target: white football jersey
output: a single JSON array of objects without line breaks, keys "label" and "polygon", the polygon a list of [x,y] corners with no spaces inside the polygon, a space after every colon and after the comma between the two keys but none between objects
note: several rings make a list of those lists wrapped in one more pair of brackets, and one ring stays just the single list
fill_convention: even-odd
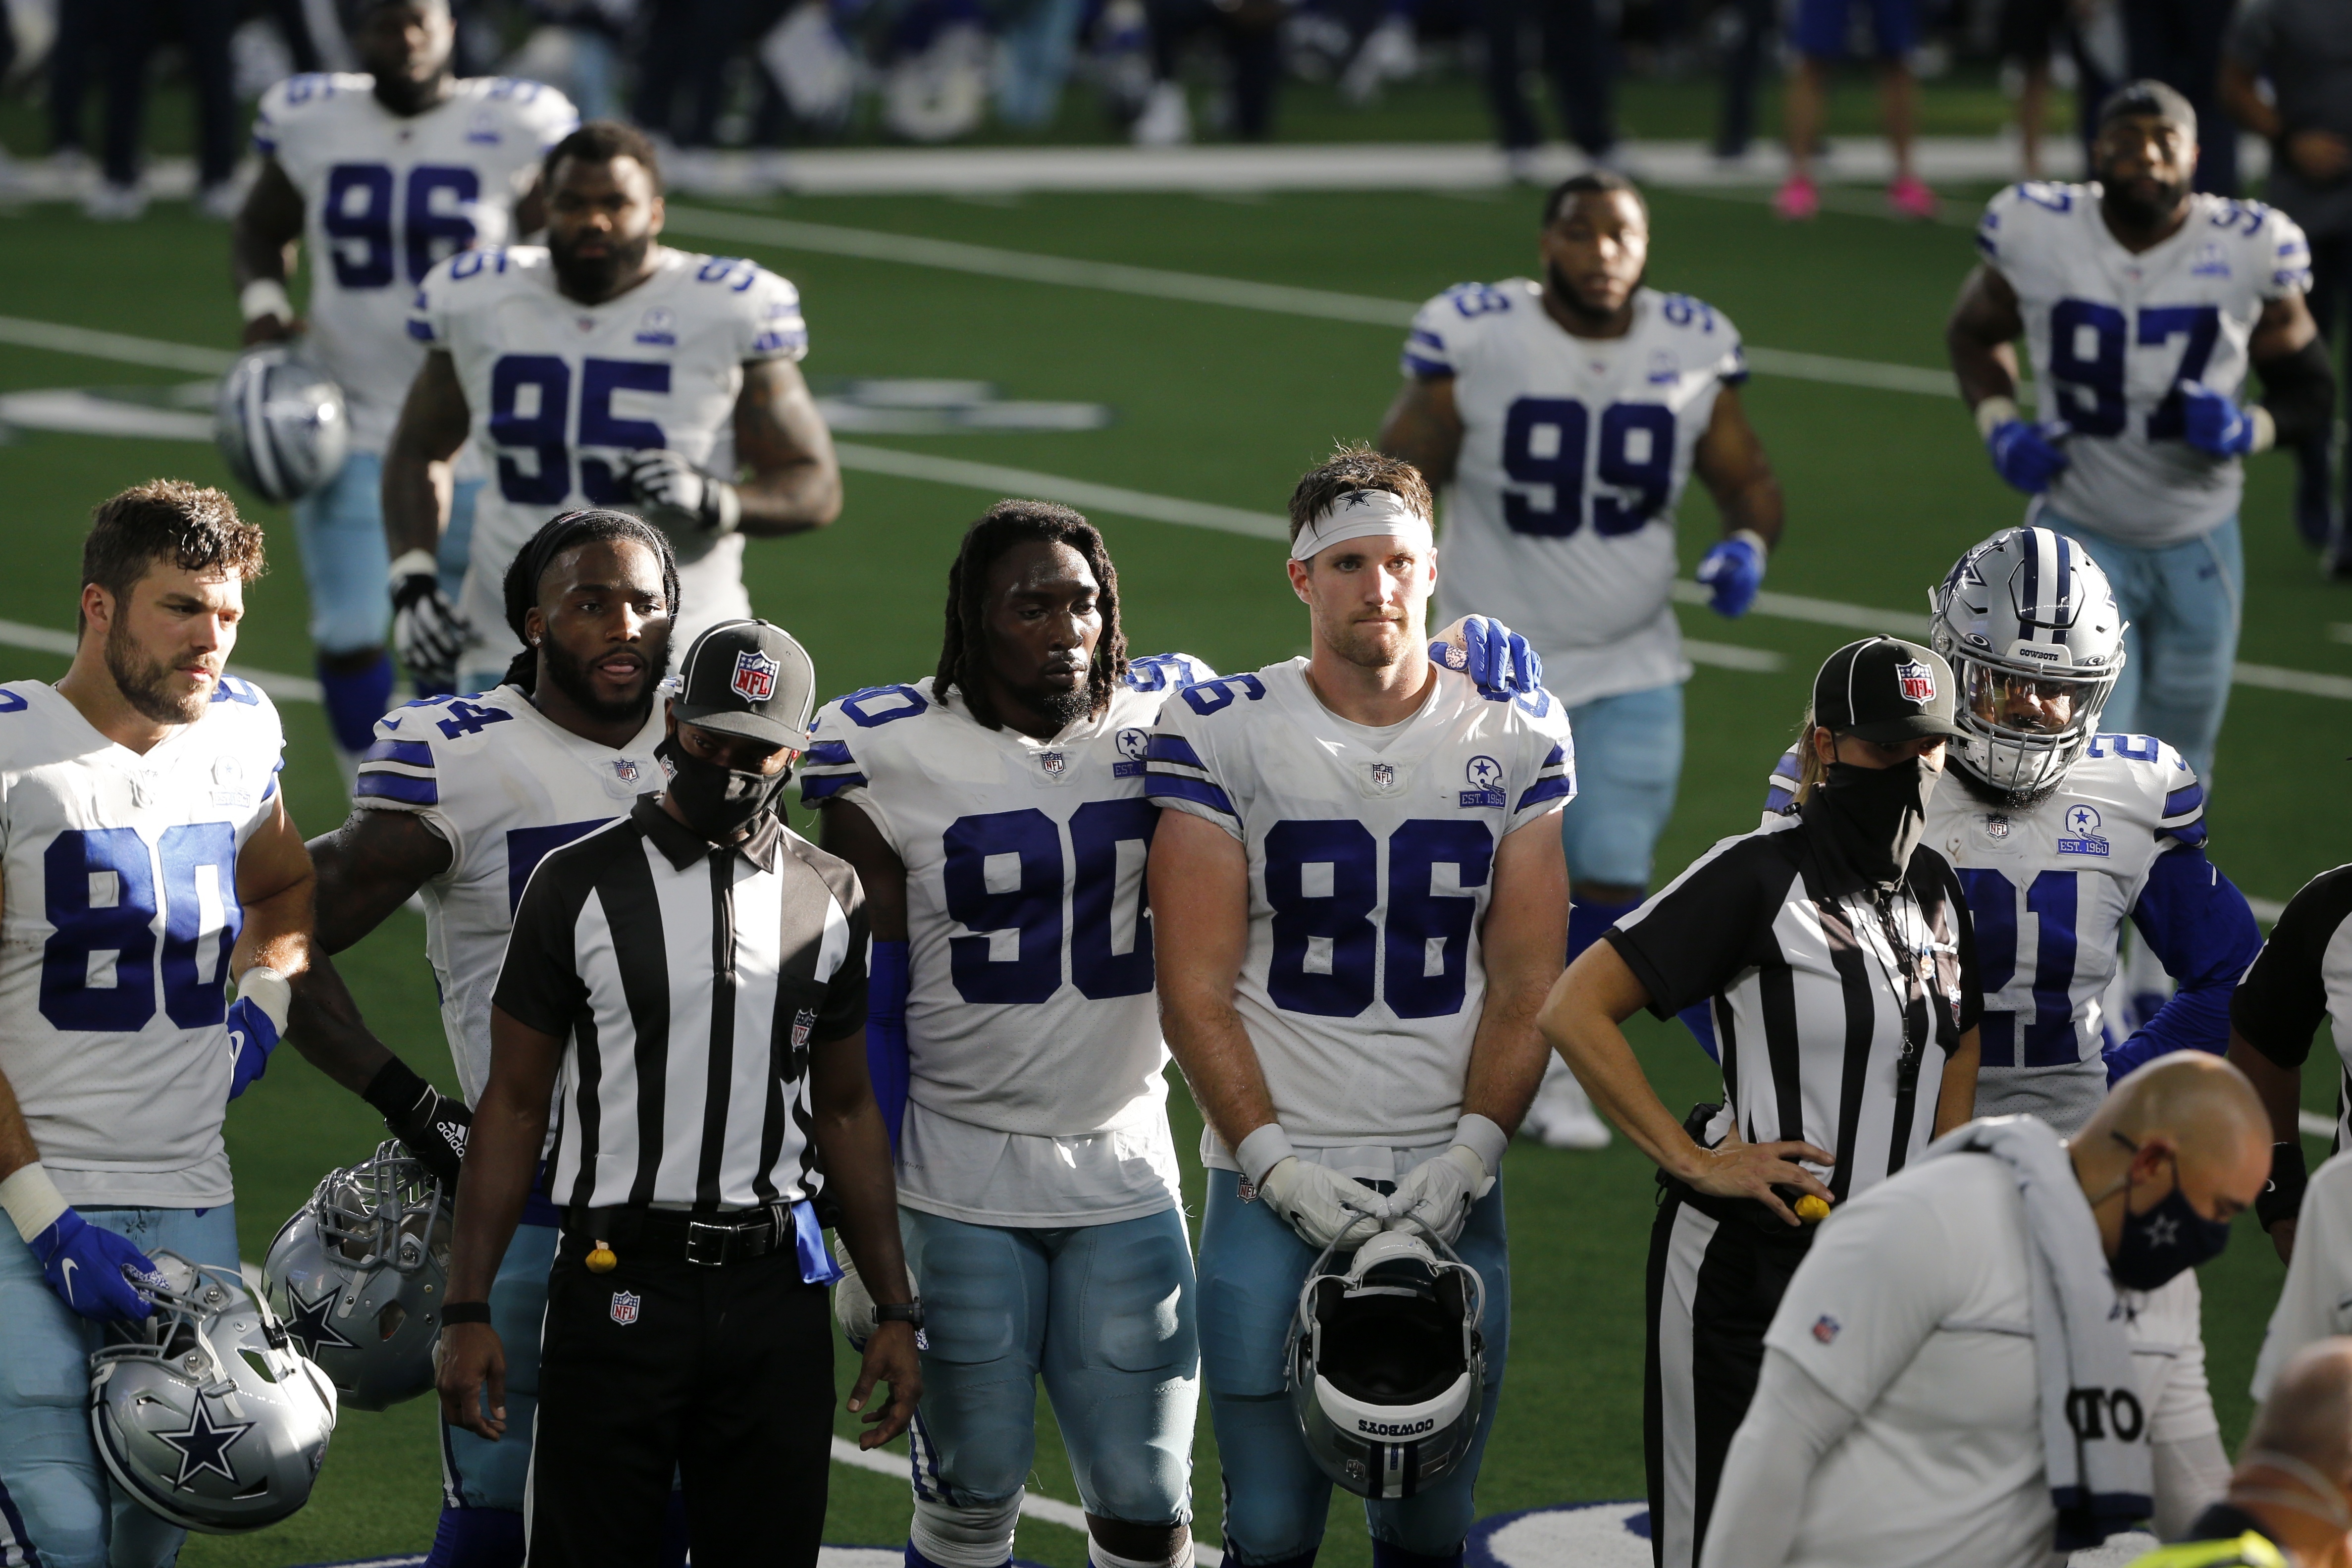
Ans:
[{"label": "white football jersey", "polygon": [[2247,378],[2249,338],[2267,301],[2308,289],[2312,261],[2303,231],[2282,213],[2259,204],[2196,194],[2180,231],[2146,253],[2130,253],[2112,236],[2099,210],[2099,185],[2029,183],[2011,187],[1991,199],[1978,227],[1979,248],[2014,289],[2026,328],[2039,417],[2067,423],[2066,465],[2047,491],[2048,505],[2066,520],[2137,546],[2162,547],[2200,535],[2231,516],[2239,508],[2243,472],[2237,458],[2215,458],[2187,445],[2176,387],[2188,379],[2236,397]]},{"label": "white football jersey", "polygon": [[[1250,932],[1234,1002],[1260,1060],[1281,1126],[1301,1148],[1423,1147],[1450,1138],[1460,1115],[1465,1072],[1486,990],[1479,928],[1490,905],[1495,849],[1507,833],[1559,810],[1575,793],[1572,743],[1565,709],[1547,692],[1490,702],[1464,674],[1440,669],[1427,705],[1403,723],[1376,731],[1334,716],[1307,685],[1305,658],[1189,688],[1166,705],[1150,743],[1148,793],[1157,804],[1213,821],[1244,843],[1249,861]],[[1203,1131],[1203,1157],[1223,1170],[1236,1167],[1213,1131]]]},{"label": "white football jersey", "polygon": [[1171,693],[1214,673],[1186,655],[1136,661],[1102,717],[1078,720],[1048,742],[979,724],[954,690],[942,700],[930,680],[866,689],[824,706],[802,769],[803,802],[847,801],[864,810],[906,866],[908,900],[909,1100],[900,1142],[900,1200],[915,1208],[996,1226],[1101,1223],[1163,1211],[1180,1202],[1173,1145],[1164,1110],[1166,1055],[1158,1018],[1143,867],[1159,813],[1144,797],[1146,741]]},{"label": "white football jersey", "polygon": [[205,714],[142,755],[107,740],[51,685],[26,679],[0,689],[0,1068],[16,1093],[42,1163],[68,1203],[198,1208],[229,1202],[233,1188],[220,1131],[232,1075],[224,994],[233,948],[245,921],[236,885],[238,849],[275,814],[283,738],[276,709],[257,687],[223,676]]},{"label": "white football jersey", "polygon": [[260,102],[253,133],[257,152],[276,161],[302,197],[311,285],[306,310],[310,349],[345,394],[354,449],[379,453],[386,447],[425,353],[405,330],[409,301],[431,268],[456,251],[509,241],[516,203],[532,187],[545,151],[579,125],[577,111],[562,92],[536,82],[486,78],[457,80],[447,100],[415,116],[397,116],[376,98],[368,74],[298,74],[267,90]]},{"label": "white football jersey", "polygon": [[[591,307],[562,296],[544,247],[468,250],[435,268],[418,291],[410,331],[421,342],[450,353],[470,410],[473,444],[490,475],[477,501],[471,560],[459,604],[476,639],[460,660],[461,671],[502,668],[520,647],[504,620],[502,582],[508,565],[549,518],[572,508],[628,504],[621,461],[632,450],[668,447],[705,470],[731,479],[737,469],[732,419],[746,362],[802,358],[808,340],[793,285],[752,262],[660,248],[654,275],[614,300]],[[705,627],[751,614],[740,571],[745,540],[737,532],[680,571],[680,603],[674,616],[673,647],[682,652]]]},{"label": "white football jersey", "polygon": [[1700,300],[1643,288],[1634,294],[1633,326],[1621,339],[1585,339],[1570,334],[1545,311],[1537,282],[1516,278],[1496,285],[1459,285],[1426,303],[1416,316],[1402,357],[1408,376],[1452,376],[1464,434],[1454,479],[1444,493],[1437,597],[1444,620],[1475,613],[1501,618],[1542,652],[1546,688],[1571,708],[1600,697],[1679,682],[1690,675],[1669,597],[1677,571],[1675,511],[1720,388],[1746,379],[1739,336],[1728,320]]},{"label": "white football jersey", "polygon": [[445,1030],[467,1102],[477,1101],[487,1080],[490,1058],[489,1013],[516,908],[532,870],[548,853],[626,814],[637,796],[663,788],[667,777],[654,752],[666,731],[659,704],[627,747],[614,751],[546,720],[520,689],[504,684],[479,696],[424,699],[394,710],[377,722],[374,742],[361,758],[353,795],[355,807],[415,814],[451,847],[450,867],[421,888],[427,925],[427,952],[435,972]]}]

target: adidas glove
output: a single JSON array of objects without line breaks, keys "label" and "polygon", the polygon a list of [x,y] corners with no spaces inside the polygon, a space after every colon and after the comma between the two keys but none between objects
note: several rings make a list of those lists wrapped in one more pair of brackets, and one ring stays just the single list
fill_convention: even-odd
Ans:
[{"label": "adidas glove", "polygon": [[736,531],[740,521],[740,499],[735,486],[698,469],[676,451],[656,448],[631,452],[624,461],[624,478],[631,496],[646,518],[670,537],[677,561],[683,565],[705,557],[721,538]]},{"label": "adidas glove", "polygon": [[472,1113],[462,1100],[443,1095],[396,1057],[382,1067],[362,1093],[362,1098],[384,1116],[387,1128],[441,1183],[454,1186],[459,1177]]},{"label": "adidas glove", "polygon": [[0,1183],[0,1208],[5,1209],[24,1241],[40,1262],[45,1279],[54,1293],[76,1314],[97,1321],[144,1321],[153,1310],[148,1290],[163,1289],[166,1282],[151,1258],[121,1235],[92,1225],[65,1203],[37,1161],[20,1168]]},{"label": "adidas glove", "polygon": [[440,586],[437,563],[432,552],[420,549],[408,552],[392,563],[394,646],[401,660],[421,687],[429,683],[446,689],[454,685],[457,663],[471,629]]},{"label": "adidas glove", "polygon": [[1766,573],[1766,546],[1762,537],[1751,530],[1742,529],[1719,541],[1707,552],[1695,574],[1696,583],[1712,590],[1709,608],[1727,618],[1737,618],[1751,608]]},{"label": "adidas glove", "polygon": [[1502,1152],[1507,1146],[1507,1137],[1492,1120],[1474,1113],[1464,1116],[1457,1126],[1456,1142],[1441,1154],[1416,1166],[1400,1182],[1391,1202],[1395,1216],[1389,1223],[1391,1229],[1415,1225],[1451,1246],[1465,1226],[1473,1205],[1492,1188]]},{"label": "adidas glove", "polygon": [[1523,637],[1491,617],[1469,615],[1442,633],[1427,647],[1430,658],[1442,667],[1467,673],[1483,696],[1496,702],[1539,688],[1542,675],[1542,659]]},{"label": "adidas glove", "polygon": [[1245,1173],[1255,1168],[1259,1173],[1249,1178],[1255,1198],[1261,1199],[1309,1246],[1320,1250],[1337,1244],[1343,1250],[1351,1249],[1379,1232],[1391,1215],[1391,1199],[1364,1184],[1327,1168],[1297,1158],[1278,1124],[1270,1123],[1246,1137],[1235,1153]]},{"label": "adidas glove", "polygon": [[232,1078],[228,1099],[236,1099],[265,1073],[268,1057],[279,1042],[290,1005],[290,984],[280,972],[264,965],[253,965],[237,979],[237,999],[228,1007],[226,1023],[232,1056]]}]

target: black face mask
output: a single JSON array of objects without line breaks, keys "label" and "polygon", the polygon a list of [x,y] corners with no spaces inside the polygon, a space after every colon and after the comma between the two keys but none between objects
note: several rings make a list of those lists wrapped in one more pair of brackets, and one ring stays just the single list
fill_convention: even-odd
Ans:
[{"label": "black face mask", "polygon": [[688,825],[715,843],[726,843],[773,805],[790,781],[792,770],[788,767],[772,775],[724,767],[688,753],[673,733],[655,749],[670,773],[667,792]]},{"label": "black face mask", "polygon": [[1924,833],[1927,808],[1941,775],[1916,757],[1892,767],[1878,770],[1837,761],[1828,764],[1823,780],[1810,797],[1804,817],[1828,831],[1850,866],[1871,881],[1883,883],[1899,880]]},{"label": "black face mask", "polygon": [[[2129,1208],[2129,1174],[2125,1176],[2126,1211],[2118,1248],[2110,1260],[2110,1273],[2116,1284],[2136,1290],[2155,1290],[2186,1269],[2200,1266],[2223,1252],[2231,1228],[2227,1221],[2209,1219],[2197,1212],[2179,1185],[2176,1159],[2174,1190],[2146,1211],[2134,1215]],[[2118,1133],[2114,1135],[2137,1153],[2137,1146]]]}]

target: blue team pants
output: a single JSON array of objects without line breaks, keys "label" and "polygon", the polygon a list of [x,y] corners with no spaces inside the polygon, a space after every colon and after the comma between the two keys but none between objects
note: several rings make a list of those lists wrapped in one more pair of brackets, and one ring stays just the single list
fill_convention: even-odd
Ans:
[{"label": "blue team pants", "polygon": [[[1324,1536],[1332,1483],[1309,1456],[1292,1412],[1285,1381],[1285,1348],[1305,1278],[1318,1255],[1264,1204],[1239,1200],[1236,1173],[1211,1169],[1200,1249],[1202,1358],[1223,1472],[1224,1547],[1230,1560],[1244,1566],[1281,1562],[1314,1552]],[[1509,1276],[1502,1183],[1477,1203],[1454,1247],[1486,1286],[1485,1400],[1473,1446],[1460,1467],[1437,1486],[1409,1500],[1365,1503],[1372,1539],[1416,1554],[1443,1558],[1458,1552],[1475,1517],[1473,1490],[1498,1403],[1509,1341]]]},{"label": "blue team pants", "polygon": [[[167,1568],[176,1558],[186,1532],[146,1510],[110,1481],[95,1449],[88,1412],[90,1375],[88,1357],[101,1345],[101,1326],[71,1311],[48,1288],[37,1258],[9,1226],[0,1225],[0,1563],[38,1563],[44,1568]],[[237,1268],[239,1258],[233,1206],[223,1205],[206,1209],[89,1206],[79,1211],[90,1225],[114,1231],[149,1255],[166,1249],[194,1263]]]},{"label": "blue team pants", "polygon": [[[388,548],[381,508],[382,458],[377,453],[352,452],[333,481],[294,505],[292,510],[311,608],[310,631],[320,654],[331,657],[386,646],[391,624]],[[469,553],[476,497],[483,481],[470,479],[456,485],[449,522],[437,553],[442,586],[454,600],[459,591]]]},{"label": "blue team pants", "polygon": [[1679,683],[1595,699],[1568,710],[1575,746],[1577,794],[1562,812],[1562,836],[1572,886],[1588,881],[1645,888],[1652,873],[1654,849],[1675,806],[1684,748],[1684,700]]},{"label": "blue team pants", "polygon": [[2204,535],[2167,547],[2148,548],[2125,543],[2064,519],[2045,507],[2035,520],[2080,541],[2105,573],[2128,626],[2126,665],[2105,710],[2100,728],[2108,732],[2153,734],[2174,746],[2209,785],[2231,684],[2241,627],[2243,563],[2239,518],[2232,515]]},{"label": "blue team pants", "polygon": [[1182,1217],[1178,1210],[1108,1224],[1046,1229],[982,1226],[901,1207],[901,1237],[925,1306],[924,1390],[911,1437],[917,1500],[967,1509],[1000,1503],[1022,1490],[1034,1453],[1034,1386],[1042,1373],[1086,1511],[1106,1519],[1161,1525],[1190,1521],[1191,1459],[1199,1366],[1193,1265]]}]

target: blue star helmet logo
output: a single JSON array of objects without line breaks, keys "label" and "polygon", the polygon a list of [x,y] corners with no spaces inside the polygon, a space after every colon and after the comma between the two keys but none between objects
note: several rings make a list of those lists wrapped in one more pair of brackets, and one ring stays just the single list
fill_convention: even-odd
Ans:
[{"label": "blue star helmet logo", "polygon": [[284,1316],[284,1325],[289,1337],[299,1343],[307,1356],[315,1361],[321,1349],[357,1349],[356,1343],[344,1337],[329,1321],[339,1292],[331,1287],[316,1300],[305,1300],[289,1282],[287,1294],[289,1310]]},{"label": "blue star helmet logo", "polygon": [[183,1458],[173,1486],[184,1488],[195,1477],[210,1470],[235,1484],[239,1479],[226,1457],[229,1449],[257,1424],[252,1422],[214,1423],[205,1398],[199,1394],[193,1411],[190,1427],[179,1433],[157,1432],[156,1437],[178,1449]]},{"label": "blue star helmet logo", "polygon": [[2071,829],[2079,835],[2088,836],[2095,831],[2101,824],[2100,815],[2095,809],[2086,805],[2077,805],[2070,809],[2067,815],[2067,821]]},{"label": "blue star helmet logo", "polygon": [[1502,771],[1498,763],[1491,757],[1481,754],[1470,759],[1465,769],[1465,779],[1472,786],[1482,789],[1495,788],[1501,780]]}]

